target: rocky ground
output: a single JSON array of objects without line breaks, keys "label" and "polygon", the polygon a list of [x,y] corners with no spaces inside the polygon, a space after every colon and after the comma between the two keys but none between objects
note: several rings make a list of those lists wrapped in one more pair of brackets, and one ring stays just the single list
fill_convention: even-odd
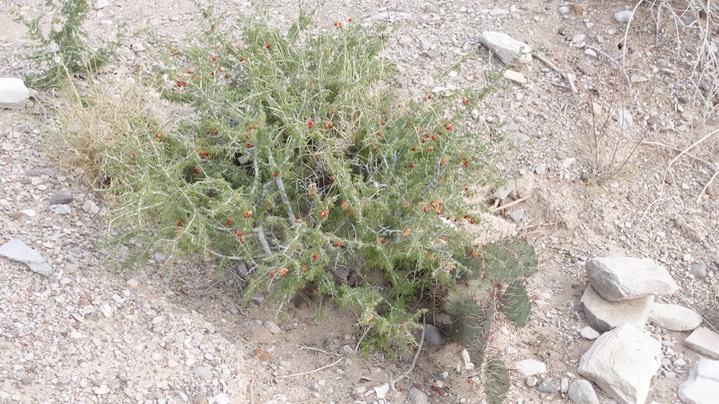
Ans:
[{"label": "rocky ground", "polygon": [[[517,67],[473,115],[476,137],[501,128],[509,146],[500,170],[509,182],[496,216],[534,243],[540,258],[540,272],[529,280],[534,316],[523,330],[504,326],[493,345],[513,368],[508,402],[560,402],[579,375],[582,357],[598,336],[586,327],[601,328],[579,304],[590,282],[584,267],[589,259],[613,254],[651,259],[665,268],[676,288],[669,293],[653,289],[657,302],[678,304],[702,314],[705,329],[718,328],[719,181],[710,182],[718,167],[719,142],[713,134],[676,160],[680,151],[711,134],[718,126],[712,110],[697,103],[717,79],[697,76],[692,67],[700,55],[695,25],[682,29],[657,2],[652,5],[605,1],[565,3],[530,0],[521,2],[413,1],[348,1],[323,2],[319,16],[328,23],[349,17],[366,24],[387,23],[392,29],[386,55],[399,65],[398,88],[413,93],[465,87],[480,89],[485,83],[485,67],[501,68],[500,60],[479,43],[482,31],[500,31],[532,46],[534,59]],[[82,183],[78,173],[61,171],[46,155],[48,125],[39,96],[22,110],[0,110],[0,245],[17,238],[42,255],[53,270],[49,276],[38,275],[22,263],[0,258],[0,402],[156,402],[160,403],[345,402],[481,402],[482,398],[456,344],[443,340],[426,344],[414,371],[391,388],[390,383],[409,368],[412,358],[396,364],[381,357],[357,357],[353,318],[329,305],[280,307],[259,301],[250,308],[239,307],[233,288],[213,275],[211,265],[192,260],[164,261],[162,256],[128,272],[115,271],[98,246],[106,227],[104,202]],[[100,1],[87,26],[97,44],[112,37],[120,25],[124,30],[122,44],[108,74],[122,81],[139,69],[152,69],[151,51],[162,40],[179,42],[198,14],[191,1]],[[647,356],[658,359],[646,402],[679,403],[677,390],[699,359],[684,341],[691,331],[674,331],[653,321],[641,334],[624,329],[603,335],[640,340],[645,336],[660,343]],[[0,2],[0,41],[0,77],[21,77],[29,67],[23,59],[24,30],[6,16],[10,9],[33,15],[40,11],[41,0]],[[278,0],[265,5],[271,21],[279,26],[290,24],[296,7]],[[235,19],[253,14],[252,3],[236,1],[217,5]],[[613,402],[608,387],[577,382],[578,390],[593,387],[602,403]],[[706,22],[698,12],[682,14],[682,23]],[[464,66],[439,78],[438,74],[469,54]],[[625,36],[626,15],[634,10],[632,25]],[[598,129],[607,121],[607,131],[592,131],[594,114]],[[636,152],[625,166],[621,164],[636,146]]]}]

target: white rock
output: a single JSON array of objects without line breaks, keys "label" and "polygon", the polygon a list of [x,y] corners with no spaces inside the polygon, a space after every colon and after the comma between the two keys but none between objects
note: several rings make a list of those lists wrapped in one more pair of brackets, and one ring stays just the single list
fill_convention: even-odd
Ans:
[{"label": "white rock", "polygon": [[578,379],[573,382],[569,387],[568,391],[567,396],[573,403],[578,404],[599,404],[599,400],[593,387],[589,381],[582,379]]},{"label": "white rock", "polygon": [[539,361],[532,359],[528,359],[524,360],[518,361],[514,364],[515,369],[520,373],[525,376],[532,376],[546,373],[547,369],[546,365]]},{"label": "white rock", "polygon": [[719,334],[706,327],[700,327],[695,330],[684,340],[684,344],[699,353],[719,360]]},{"label": "white rock", "polygon": [[69,215],[73,212],[70,206],[65,204],[60,204],[58,205],[53,205],[52,204],[51,209],[55,214],[62,215]]},{"label": "white rock", "polygon": [[678,288],[676,283],[665,268],[657,264],[652,259],[615,256],[593,258],[587,261],[585,267],[590,283],[599,294],[606,300],[617,301],[637,298],[652,295],[666,295],[675,292]]},{"label": "white rock", "polygon": [[673,304],[655,303],[653,306],[649,316],[649,320],[664,329],[672,331],[691,331],[700,325],[702,321],[702,317],[696,312],[688,308]]},{"label": "white rock", "polygon": [[632,12],[627,10],[623,10],[615,13],[614,16],[615,21],[623,23],[627,23],[633,19],[633,14]]},{"label": "white rock", "polygon": [[96,0],[94,6],[94,7],[96,10],[100,10],[108,6],[109,4],[110,3],[106,0]]},{"label": "white rock", "polygon": [[531,54],[532,50],[527,44],[516,40],[505,34],[500,32],[483,32],[479,37],[480,42],[496,54],[505,65],[514,61],[525,64],[531,62],[532,58]]},{"label": "white rock", "polygon": [[587,56],[595,58],[597,57],[597,53],[592,49],[587,48],[584,52]]},{"label": "white rock", "polygon": [[94,393],[97,395],[104,395],[109,393],[110,391],[109,387],[105,384],[101,384],[100,386],[93,389]]},{"label": "white rock", "polygon": [[639,328],[630,324],[625,324],[600,336],[586,353],[581,357],[577,371],[581,375],[599,386],[620,404],[633,404],[645,402],[649,391],[651,380],[661,365],[661,343],[648,335]]},{"label": "white rock", "polygon": [[86,213],[95,214],[99,212],[100,208],[92,200],[88,200],[83,204],[82,208]]},{"label": "white rock", "polygon": [[215,403],[216,404],[229,404],[230,401],[228,396],[224,393],[220,393],[214,396],[209,399],[209,403],[211,404]]},{"label": "white rock", "polygon": [[610,301],[603,299],[590,284],[585,291],[580,301],[583,306],[587,321],[597,331],[604,332],[623,324],[633,324],[641,328],[646,324],[654,301],[654,296],[646,296],[635,299],[616,302]]},{"label": "white rock", "polygon": [[621,129],[627,129],[633,127],[633,118],[630,111],[623,108],[619,108],[613,118],[620,123]]},{"label": "white rock", "polygon": [[281,332],[282,331],[280,327],[275,323],[272,321],[265,321],[263,324],[266,329],[271,333],[273,334],[277,334]]},{"label": "white rock", "polygon": [[679,398],[684,402],[690,404],[713,404],[717,402],[717,396],[719,393],[719,361],[702,358],[701,357],[690,373],[688,379],[678,387],[678,392]]},{"label": "white rock", "polygon": [[26,104],[29,98],[29,91],[22,80],[18,78],[0,78],[0,109],[22,109]]},{"label": "white rock", "polygon": [[388,383],[384,384],[373,388],[375,392],[378,399],[385,399],[386,396],[389,391],[390,387]]},{"label": "white rock", "polygon": [[585,327],[580,331],[580,335],[584,338],[588,340],[594,340],[600,336],[600,333],[588,325],[587,327]]},{"label": "white rock", "polygon": [[21,239],[11,239],[0,247],[0,255],[14,261],[21,262],[28,266],[31,271],[47,276],[51,274],[53,270],[50,264],[46,262],[40,253],[26,245]]},{"label": "white rock", "polygon": [[527,82],[526,78],[525,77],[522,73],[512,70],[506,70],[503,74],[504,78],[517,83],[522,84],[526,84]]}]

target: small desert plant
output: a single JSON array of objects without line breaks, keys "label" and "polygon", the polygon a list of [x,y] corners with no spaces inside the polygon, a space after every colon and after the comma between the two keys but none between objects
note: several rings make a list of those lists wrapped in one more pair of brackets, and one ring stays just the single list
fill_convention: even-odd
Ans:
[{"label": "small desert plant", "polygon": [[471,250],[463,261],[468,271],[454,290],[449,291],[444,308],[452,319],[452,326],[460,342],[464,345],[478,370],[490,403],[502,403],[509,385],[509,378],[507,368],[499,357],[490,354],[491,336],[496,324],[497,317],[500,313],[515,326],[520,327],[527,324],[531,311],[525,284],[526,278],[537,271],[537,259],[533,247],[525,240],[512,238],[488,245],[478,250]]},{"label": "small desert plant", "polygon": [[[605,111],[599,102],[589,95],[587,104],[589,111],[589,118],[583,120],[581,126],[583,134],[581,140],[585,149],[588,168],[582,175],[587,182],[602,183],[615,177],[624,171],[648,132],[645,128],[636,140],[631,139],[628,133],[631,126],[629,111],[624,108],[624,103],[620,101],[620,107],[610,107]],[[585,116],[585,112],[580,112],[581,116]]]},{"label": "small desert plant", "polygon": [[14,19],[24,24],[28,29],[28,37],[35,42],[35,50],[30,54],[29,58],[40,66],[43,72],[35,74],[29,74],[25,81],[28,86],[39,89],[59,88],[66,79],[74,75],[87,75],[98,71],[108,63],[118,42],[97,50],[91,50],[87,41],[87,32],[82,28],[90,10],[90,6],[88,0],[46,0],[45,5],[49,10],[51,17],[49,32],[44,33],[42,28],[44,13],[32,19],[26,18],[15,12]]}]

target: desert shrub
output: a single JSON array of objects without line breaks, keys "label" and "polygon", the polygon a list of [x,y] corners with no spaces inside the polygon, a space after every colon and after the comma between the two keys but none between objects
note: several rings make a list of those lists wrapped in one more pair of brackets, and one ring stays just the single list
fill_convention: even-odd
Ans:
[{"label": "desert shrub", "polygon": [[[386,33],[380,28],[363,28],[350,21],[335,22],[332,29],[320,31],[305,13],[285,32],[256,21],[248,22],[240,30],[228,29],[206,9],[204,27],[180,49],[168,49],[156,84],[162,97],[190,112],[170,125],[163,125],[142,111],[143,98],[134,95],[123,98],[129,104],[76,102],[67,117],[80,116],[85,121],[102,122],[103,131],[82,131],[82,124],[67,132],[64,144],[77,153],[98,187],[114,200],[110,229],[115,245],[130,244],[139,248],[128,263],[139,262],[153,251],[200,256],[217,261],[225,271],[238,271],[246,285],[246,299],[262,293],[286,302],[300,292],[329,297],[355,315],[363,341],[388,350],[400,350],[417,345],[416,334],[428,309],[422,302],[430,288],[450,289],[446,309],[455,319],[455,330],[485,372],[493,376],[487,390],[500,402],[506,389],[506,367],[496,358],[485,359],[486,345],[475,346],[487,333],[467,332],[471,324],[493,324],[495,312],[502,312],[518,326],[527,322],[529,306],[521,283],[531,271],[532,247],[518,240],[487,246],[471,245],[481,208],[466,204],[467,197],[479,187],[494,182],[495,137],[479,136],[466,129],[464,116],[487,92],[464,91],[411,98],[391,87],[395,69],[382,55]],[[102,134],[102,141],[88,142],[77,138]],[[492,293],[477,298],[484,289]],[[497,311],[485,310],[490,303]]]},{"label": "desert shrub", "polygon": [[[97,72],[109,62],[119,41],[119,31],[115,42],[106,47],[92,50],[88,44],[88,35],[83,25],[87,18],[91,5],[87,0],[46,0],[45,3],[48,13],[41,13],[37,16],[29,19],[17,13],[13,13],[14,20],[24,24],[28,30],[28,37],[33,43],[33,50],[28,54],[28,58],[33,61],[42,72],[28,74],[25,78],[26,84],[33,88],[42,89],[59,88],[66,79],[75,75],[87,75]],[[47,15],[51,17],[49,30],[46,34],[42,29],[43,20]]]}]

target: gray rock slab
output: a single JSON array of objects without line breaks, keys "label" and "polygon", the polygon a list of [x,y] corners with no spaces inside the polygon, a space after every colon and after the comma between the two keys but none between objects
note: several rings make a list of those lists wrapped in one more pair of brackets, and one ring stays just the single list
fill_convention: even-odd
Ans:
[{"label": "gray rock slab", "polygon": [[0,78],[0,109],[22,109],[27,103],[29,99],[29,91],[22,80],[18,78]]},{"label": "gray rock slab", "polygon": [[525,376],[531,376],[546,373],[547,369],[546,364],[536,360],[532,359],[526,359],[519,361],[515,362],[514,367],[518,372]]},{"label": "gray rock slab", "polygon": [[11,239],[0,247],[0,255],[9,259],[23,263],[28,266],[31,271],[47,276],[52,273],[52,268],[49,263],[46,262],[40,253],[26,245],[21,239]]},{"label": "gray rock slab", "polygon": [[516,40],[508,35],[500,32],[494,32],[488,31],[480,34],[479,39],[481,43],[497,55],[503,63],[507,64],[514,62],[525,64],[530,63],[532,59],[531,48],[526,43]]},{"label": "gray rock slab", "polygon": [[631,324],[625,324],[600,336],[588,351],[581,357],[577,371],[582,376],[598,385],[606,393],[620,404],[631,404],[644,403],[647,398],[652,378],[660,367],[662,354],[661,349],[661,343],[648,335],[641,329]]},{"label": "gray rock slab", "polygon": [[589,381],[582,379],[578,379],[573,382],[569,387],[568,391],[567,396],[573,403],[578,404],[599,404],[599,400],[597,395],[592,385]]},{"label": "gray rock slab", "polygon": [[654,296],[647,296],[625,301],[613,302],[602,298],[591,285],[586,288],[581,300],[587,320],[592,328],[600,332],[605,332],[624,324],[632,324],[642,329],[647,322],[654,300]]},{"label": "gray rock slab", "polygon": [[693,330],[701,324],[703,318],[695,311],[685,307],[674,304],[655,303],[652,307],[649,317],[650,321],[664,329],[672,331],[689,331]]},{"label": "gray rock slab", "polygon": [[637,298],[650,295],[666,295],[675,292],[679,287],[664,267],[647,258],[640,258],[617,256],[591,258],[585,265],[588,278],[595,290],[606,300],[617,301]]},{"label": "gray rock slab", "polygon": [[719,361],[701,358],[691,371],[687,380],[679,386],[678,391],[679,398],[684,402],[690,404],[713,404],[719,402]]},{"label": "gray rock slab", "polygon": [[684,340],[684,344],[695,351],[703,355],[705,355],[715,359],[719,359],[719,334],[706,327],[699,327],[692,332],[689,337]]}]

